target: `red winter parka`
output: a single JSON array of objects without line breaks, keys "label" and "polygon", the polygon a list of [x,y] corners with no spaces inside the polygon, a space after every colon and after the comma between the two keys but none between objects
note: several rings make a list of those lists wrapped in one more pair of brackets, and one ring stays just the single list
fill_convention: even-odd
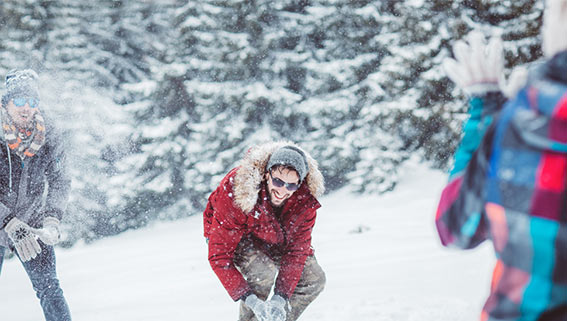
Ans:
[{"label": "red winter parka", "polygon": [[281,264],[274,292],[286,298],[291,296],[301,276],[306,259],[313,251],[311,244],[311,233],[315,222],[316,212],[320,205],[316,198],[324,192],[323,178],[317,167],[317,163],[306,153],[309,164],[309,173],[300,187],[285,203],[280,212],[273,208],[269,200],[264,175],[266,165],[272,152],[282,146],[292,144],[288,142],[270,143],[254,147],[248,151],[240,166],[232,170],[224,177],[219,186],[210,196],[204,215],[204,234],[209,240],[209,261],[213,269],[233,300],[237,300],[251,291],[246,281],[234,264],[234,253],[240,241],[244,238],[250,238],[256,246]]}]

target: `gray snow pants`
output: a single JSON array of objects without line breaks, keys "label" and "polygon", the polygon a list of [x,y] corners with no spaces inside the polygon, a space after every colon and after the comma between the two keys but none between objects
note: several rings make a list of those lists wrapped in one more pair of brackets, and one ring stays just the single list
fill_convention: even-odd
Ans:
[{"label": "gray snow pants", "polygon": [[[252,243],[247,240],[243,240],[239,245],[235,253],[234,263],[247,281],[253,292],[262,300],[266,300],[271,292],[280,263],[274,261],[264,253],[254,247]],[[306,308],[321,292],[325,285],[326,279],[323,271],[317,262],[315,256],[309,256],[306,261],[302,275],[293,293],[288,301],[290,303],[286,306],[287,316],[286,321],[296,321]],[[252,311],[241,300],[239,321],[257,321],[257,319]]]}]

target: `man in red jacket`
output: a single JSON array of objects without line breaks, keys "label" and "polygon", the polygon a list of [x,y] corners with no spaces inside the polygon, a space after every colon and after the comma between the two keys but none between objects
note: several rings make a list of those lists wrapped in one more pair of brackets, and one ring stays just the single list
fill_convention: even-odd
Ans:
[{"label": "man in red jacket", "polygon": [[[239,166],[231,171],[224,177],[219,186],[210,196],[204,215],[204,234],[208,241],[210,265],[233,300],[240,301],[240,321],[256,320],[263,321],[297,320],[299,316],[324,288],[325,275],[315,258],[311,243],[311,233],[315,222],[316,212],[320,205],[316,198],[324,193],[324,180],[315,160],[295,144],[288,142],[272,142],[252,147],[247,153]],[[267,301],[275,280],[274,295]]]}]

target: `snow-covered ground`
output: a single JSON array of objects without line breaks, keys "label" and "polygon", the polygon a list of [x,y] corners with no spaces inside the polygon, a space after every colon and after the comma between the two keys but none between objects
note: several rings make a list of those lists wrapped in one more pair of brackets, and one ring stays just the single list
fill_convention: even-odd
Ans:
[{"label": "snow-covered ground", "polygon": [[[342,191],[323,197],[313,238],[317,259],[327,274],[327,285],[323,293],[306,311],[300,321],[338,320],[377,321],[478,321],[479,312],[488,292],[493,256],[489,243],[473,251],[458,251],[441,248],[433,224],[436,203],[446,178],[444,174],[413,163],[407,165],[396,191],[383,196],[354,196]],[[200,214],[190,218],[172,222],[160,222],[142,230],[132,231],[88,245],[79,245],[69,249],[57,249],[58,272],[74,321],[119,321],[237,320],[237,305],[231,300],[210,268],[207,259],[207,250],[202,234],[202,220]],[[0,278],[0,321],[35,321],[43,319],[39,304],[19,260],[5,261]]]}]

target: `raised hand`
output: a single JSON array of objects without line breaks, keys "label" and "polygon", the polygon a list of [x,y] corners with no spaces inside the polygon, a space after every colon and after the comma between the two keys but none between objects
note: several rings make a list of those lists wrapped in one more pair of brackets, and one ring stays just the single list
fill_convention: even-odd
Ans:
[{"label": "raised hand", "polygon": [[461,40],[456,42],[453,48],[455,59],[450,58],[444,59],[443,66],[449,78],[467,94],[473,96],[486,94],[487,92],[500,90],[500,83],[503,78],[503,68],[504,62],[503,55],[502,42],[499,37],[492,37],[487,44],[483,35],[475,31],[471,31],[466,37],[466,41]]}]

